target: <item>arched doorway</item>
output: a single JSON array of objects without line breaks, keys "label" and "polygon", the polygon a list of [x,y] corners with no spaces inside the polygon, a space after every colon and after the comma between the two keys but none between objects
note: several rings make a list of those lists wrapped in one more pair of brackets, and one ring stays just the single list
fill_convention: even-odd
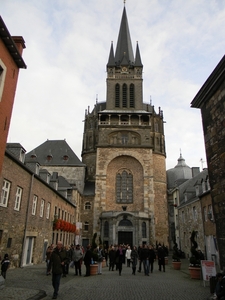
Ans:
[{"label": "arched doorway", "polygon": [[133,244],[133,225],[131,221],[125,218],[121,220],[118,225],[118,244],[123,244],[127,245],[128,243],[132,248]]}]

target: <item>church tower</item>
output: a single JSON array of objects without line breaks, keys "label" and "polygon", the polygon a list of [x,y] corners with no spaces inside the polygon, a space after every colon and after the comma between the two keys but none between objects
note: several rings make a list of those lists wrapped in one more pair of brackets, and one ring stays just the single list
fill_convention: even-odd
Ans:
[{"label": "church tower", "polygon": [[[126,9],[124,5],[115,54],[112,42],[107,65],[107,89],[105,102],[97,102],[92,112],[86,111],[85,118],[82,156],[82,160],[87,166],[86,180],[83,199],[84,203],[84,209],[82,216],[82,222],[89,225],[83,232],[83,240],[91,240],[92,235],[96,232],[104,243],[108,245],[122,243],[133,245],[161,242],[168,246],[168,218],[166,190],[165,141],[164,137],[163,116],[161,109],[156,112],[152,104],[143,102],[143,67],[138,43],[136,47],[136,52],[134,57],[129,29]],[[88,202],[89,212],[84,210]]]}]

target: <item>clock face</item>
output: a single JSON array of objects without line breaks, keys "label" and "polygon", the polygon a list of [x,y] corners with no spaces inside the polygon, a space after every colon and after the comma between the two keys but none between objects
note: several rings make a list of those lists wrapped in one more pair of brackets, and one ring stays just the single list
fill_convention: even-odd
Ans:
[{"label": "clock face", "polygon": [[127,72],[127,68],[126,67],[122,67],[122,71],[125,72]]}]

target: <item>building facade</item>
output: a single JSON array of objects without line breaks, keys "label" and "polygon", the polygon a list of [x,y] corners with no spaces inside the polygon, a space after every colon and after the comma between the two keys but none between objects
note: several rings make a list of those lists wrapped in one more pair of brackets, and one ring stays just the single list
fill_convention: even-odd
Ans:
[{"label": "building facade", "polygon": [[224,241],[225,233],[225,228],[224,224],[225,216],[225,141],[225,64],[225,55],[223,57],[201,88],[191,103],[191,107],[197,108],[201,109],[202,120],[207,160],[211,190],[213,213],[215,220],[217,237],[220,259],[220,264],[221,270],[225,270],[225,245]]},{"label": "building facade", "polygon": [[138,44],[136,48],[136,53],[134,58],[126,11],[124,6],[115,55],[112,43],[106,68],[107,72],[107,84],[106,101],[97,103],[92,111],[86,111],[84,129],[82,155],[82,161],[87,167],[84,195],[84,211],[82,217],[84,224],[92,224],[83,231],[84,242],[88,242],[96,231],[106,245],[122,243],[133,245],[159,242],[168,245],[168,218],[166,190],[165,147],[163,116],[161,108],[157,113],[152,105],[143,102],[143,66]]},{"label": "building facade", "polygon": [[[65,245],[69,245],[75,241],[76,237],[76,202],[77,194],[72,191],[70,186],[66,180],[62,182],[62,178],[56,178],[56,174],[51,175],[46,170],[40,173],[36,163],[35,173],[31,170],[30,166],[25,165],[24,160],[21,156],[21,152],[25,152],[25,150],[21,145],[17,144],[7,144],[3,164],[2,173],[0,177],[1,196],[0,199],[0,256],[3,257],[4,253],[8,253],[11,261],[11,267],[17,267],[44,262],[47,245],[54,243],[61,239]],[[69,197],[65,197],[65,190],[68,190]]]},{"label": "building facade", "polygon": [[25,43],[22,37],[15,37],[11,36],[3,20],[0,15],[0,175],[4,158],[6,143],[8,135],[11,117],[16,89],[19,72],[19,68],[26,68],[26,65],[23,60],[22,55],[23,50],[25,47]]}]

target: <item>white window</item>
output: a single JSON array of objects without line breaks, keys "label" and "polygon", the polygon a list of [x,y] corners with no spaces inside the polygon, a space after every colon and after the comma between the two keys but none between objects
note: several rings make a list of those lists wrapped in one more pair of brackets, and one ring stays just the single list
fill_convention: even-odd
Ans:
[{"label": "white window", "polygon": [[15,203],[14,210],[20,211],[18,210],[20,210],[20,206],[22,197],[22,188],[21,188],[17,186],[16,196],[15,199]]},{"label": "white window", "polygon": [[46,218],[49,219],[50,214],[50,210],[51,206],[50,202],[48,202],[46,212]]},{"label": "white window", "polygon": [[197,210],[195,206],[193,208],[193,220],[195,220],[196,222],[197,218]]},{"label": "white window", "polygon": [[33,196],[32,211],[32,215],[35,215],[36,213],[37,201],[38,197],[35,195]]},{"label": "white window", "polygon": [[85,202],[85,210],[90,210],[91,208],[91,203],[89,202]]},{"label": "white window", "polygon": [[45,202],[42,198],[41,202],[40,211],[40,217],[43,217],[44,209],[44,204]]},{"label": "white window", "polygon": [[0,202],[0,206],[7,207],[9,195],[11,183],[9,181],[5,180],[4,179],[2,189]]},{"label": "white window", "polygon": [[1,101],[3,92],[5,80],[7,68],[6,67],[0,58],[0,103]]}]

